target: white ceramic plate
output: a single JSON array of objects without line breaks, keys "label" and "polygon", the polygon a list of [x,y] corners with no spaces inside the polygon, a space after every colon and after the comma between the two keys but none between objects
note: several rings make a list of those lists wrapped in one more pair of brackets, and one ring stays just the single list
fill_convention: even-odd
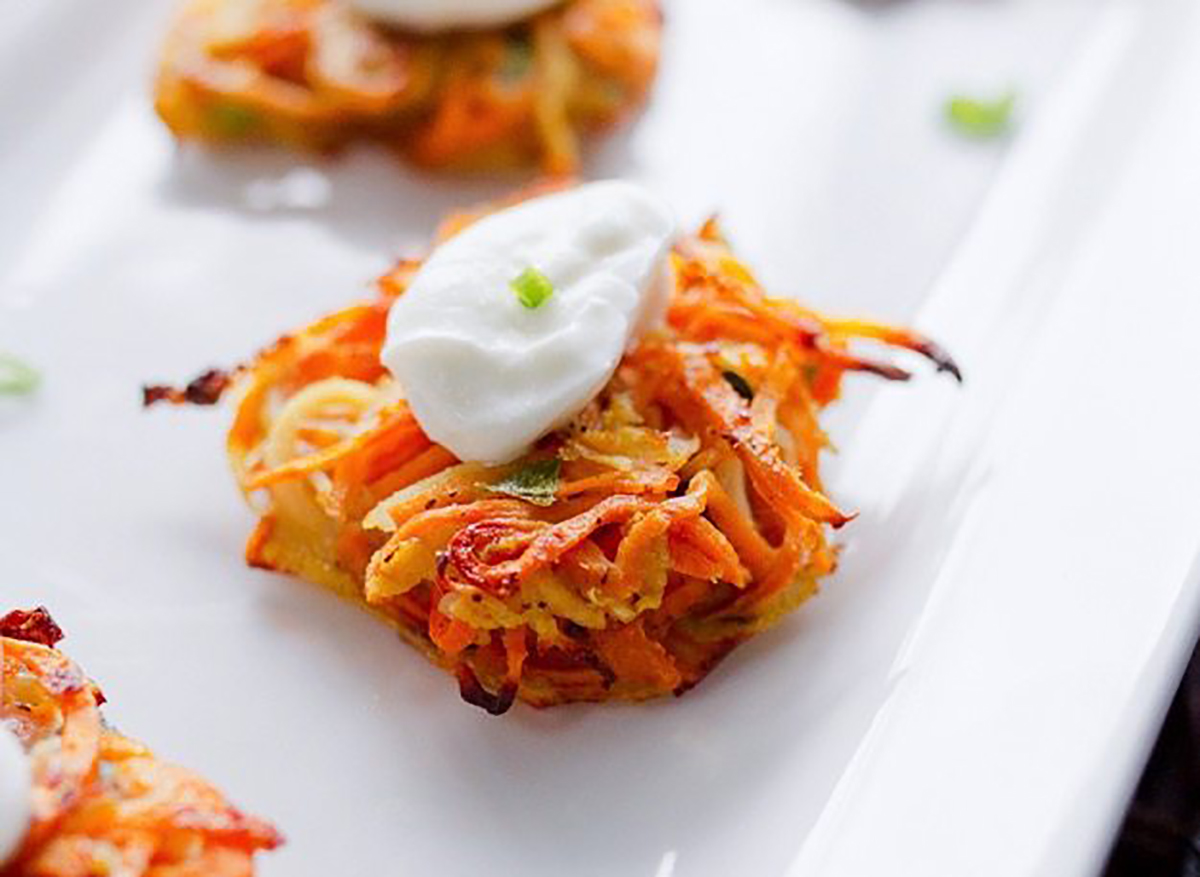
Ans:
[{"label": "white ceramic plate", "polygon": [[[291,842],[261,863],[264,875],[805,875],[1080,876],[1095,872],[1195,630],[1199,590],[1190,568],[1200,537],[1200,421],[1196,414],[1200,199],[1200,59],[1186,51],[1200,36],[1192,0],[867,3],[863,0],[677,0],[668,5],[670,35],[660,89],[641,124],[600,148],[588,172],[640,177],[667,195],[690,221],[719,206],[736,241],[773,287],[831,309],[911,321],[945,341],[967,369],[966,388],[930,378],[905,388],[854,380],[834,421],[833,493],[863,514],[845,533],[844,567],[797,617],[743,648],[686,698],[634,707],[519,709],[497,720],[461,703],[454,686],[370,617],[312,587],[244,568],[239,557],[251,521],[226,474],[221,443],[228,412],[138,410],[138,386],[239,359],[284,330],[355,297],[394,255],[418,247],[443,209],[501,192],[500,182],[424,179],[365,152],[326,168],[269,153],[218,157],[174,149],[147,109],[146,76],[167,6],[130,0],[7,0],[0,43],[0,347],[37,363],[46,379],[37,397],[0,403],[0,604],[47,603],[70,633],[66,646],[106,688],[110,719],[214,779],[245,807],[277,820]],[[1011,84],[1022,93],[1021,134],[1010,147],[957,141],[939,123],[940,102],[955,89],[1001,90]]]}]

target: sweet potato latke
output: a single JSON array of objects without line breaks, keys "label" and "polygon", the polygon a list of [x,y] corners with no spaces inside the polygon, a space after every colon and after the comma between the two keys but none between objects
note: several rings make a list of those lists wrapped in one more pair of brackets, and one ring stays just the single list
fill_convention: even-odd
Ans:
[{"label": "sweet potato latke", "polygon": [[3,662],[0,717],[24,745],[31,761],[33,781],[32,823],[18,856],[8,867],[0,867],[0,877],[90,877],[108,875],[159,877],[248,877],[254,873],[253,856],[257,851],[276,847],[282,839],[269,824],[239,812],[216,790],[188,771],[159,761],[148,749],[109,728],[100,716],[101,693],[76,665],[54,648],[62,634],[43,608],[31,612],[15,611],[0,618],[0,656]]},{"label": "sweet potato latke", "polygon": [[[420,263],[404,261],[380,281],[378,299],[337,312],[280,341],[232,376],[243,393],[227,445],[238,480],[263,513],[246,551],[251,565],[286,571],[326,585],[387,617],[417,648],[457,677],[464,699],[498,715],[518,697],[538,707],[573,701],[637,700],[688,690],[736,645],[773,623],[811,596],[837,559],[826,532],[851,520],[822,492],[818,455],[827,444],[817,414],[836,397],[845,371],[864,371],[902,381],[908,372],[852,354],[847,342],[861,337],[916,351],[958,378],[955,364],[931,342],[913,333],[870,323],[826,319],[788,300],[769,298],[712,223],[676,244],[672,254],[674,289],[666,329],[647,337],[623,360],[614,378],[570,425],[544,438],[527,458],[498,468],[462,462],[427,438],[379,360],[387,313]],[[148,386],[145,399],[188,402],[189,392]],[[471,218],[452,220],[442,232],[450,235]]]},{"label": "sweet potato latke", "polygon": [[658,59],[661,19],[656,0],[572,0],[515,27],[426,37],[386,29],[361,18],[341,0],[188,0],[165,43],[156,88],[156,111],[178,137],[215,142],[271,141],[324,152],[364,138],[394,146],[418,164],[433,168],[489,168],[537,164],[550,174],[571,173],[578,161],[577,133],[609,126],[642,102],[654,77]]}]

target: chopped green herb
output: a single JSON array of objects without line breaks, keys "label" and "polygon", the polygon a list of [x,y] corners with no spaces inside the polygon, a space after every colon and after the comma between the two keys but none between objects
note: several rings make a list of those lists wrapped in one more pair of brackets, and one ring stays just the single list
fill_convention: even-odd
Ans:
[{"label": "chopped green herb", "polygon": [[533,47],[527,36],[510,36],[505,42],[505,53],[498,72],[501,81],[507,84],[514,84],[525,78],[533,68]]},{"label": "chopped green herb", "polygon": [[25,395],[34,391],[40,383],[40,376],[38,372],[22,361],[10,355],[0,353],[0,395]]},{"label": "chopped green herb", "polygon": [[543,305],[553,294],[554,288],[550,280],[540,271],[533,267],[528,267],[516,278],[510,282],[510,286],[516,294],[518,299],[526,308],[535,309]]},{"label": "chopped green herb", "polygon": [[545,460],[538,460],[518,466],[497,482],[486,487],[489,491],[510,495],[539,506],[548,506],[554,504],[560,484],[561,461],[556,458]]},{"label": "chopped green herb", "polygon": [[212,127],[219,136],[230,138],[240,138],[253,133],[260,123],[260,116],[256,111],[240,105],[227,103],[218,103],[211,106],[209,110],[209,121]]},{"label": "chopped green herb", "polygon": [[738,394],[739,396],[748,401],[754,399],[754,390],[745,378],[736,372],[732,371],[723,371],[723,377]]},{"label": "chopped green herb", "polygon": [[1011,91],[1000,97],[992,100],[975,98],[963,95],[955,95],[946,102],[945,111],[947,120],[960,134],[979,139],[988,139],[1003,135],[1009,130],[1016,101],[1016,94]]}]

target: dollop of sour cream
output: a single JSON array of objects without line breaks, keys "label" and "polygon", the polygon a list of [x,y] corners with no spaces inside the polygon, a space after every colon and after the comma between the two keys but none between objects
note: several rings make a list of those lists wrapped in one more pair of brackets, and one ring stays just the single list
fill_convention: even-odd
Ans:
[{"label": "dollop of sour cream", "polygon": [[[572,419],[610,380],[624,352],[648,329],[663,319],[669,296],[668,250],[676,228],[671,212],[660,200],[633,184],[609,180],[528,201],[477,221],[433,251],[391,310],[381,360],[398,381],[420,425],[431,438],[464,460],[491,463],[507,462],[525,452],[535,440]],[[532,272],[552,289],[545,300],[533,307],[513,288]]]},{"label": "dollop of sour cream", "polygon": [[19,849],[29,826],[31,815],[31,772],[27,756],[20,742],[4,725],[0,723],[0,867],[10,860]]},{"label": "dollop of sour cream", "polygon": [[478,29],[504,26],[530,17],[546,9],[559,4],[563,0],[348,0],[351,6],[367,17],[382,23],[413,31],[429,33],[455,29]]}]

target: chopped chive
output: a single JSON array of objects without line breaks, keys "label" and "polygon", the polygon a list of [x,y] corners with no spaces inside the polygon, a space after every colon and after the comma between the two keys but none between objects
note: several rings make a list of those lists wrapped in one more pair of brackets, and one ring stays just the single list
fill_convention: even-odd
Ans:
[{"label": "chopped chive", "polygon": [[995,99],[983,99],[962,95],[957,95],[950,98],[945,105],[945,113],[947,120],[960,134],[979,139],[989,139],[1003,135],[1009,130],[1016,101],[1016,93],[1011,91]]},{"label": "chopped chive", "polygon": [[736,372],[728,370],[722,373],[723,377],[736,392],[740,396],[747,401],[753,400],[755,394],[753,389],[747,380],[742,376]]},{"label": "chopped chive", "polygon": [[553,295],[554,287],[547,276],[532,266],[525,269],[520,275],[510,282],[510,286],[523,306],[530,309],[535,309],[543,305]]},{"label": "chopped chive", "polygon": [[26,395],[34,391],[40,383],[40,376],[37,371],[19,359],[7,354],[0,353],[0,395]]}]

